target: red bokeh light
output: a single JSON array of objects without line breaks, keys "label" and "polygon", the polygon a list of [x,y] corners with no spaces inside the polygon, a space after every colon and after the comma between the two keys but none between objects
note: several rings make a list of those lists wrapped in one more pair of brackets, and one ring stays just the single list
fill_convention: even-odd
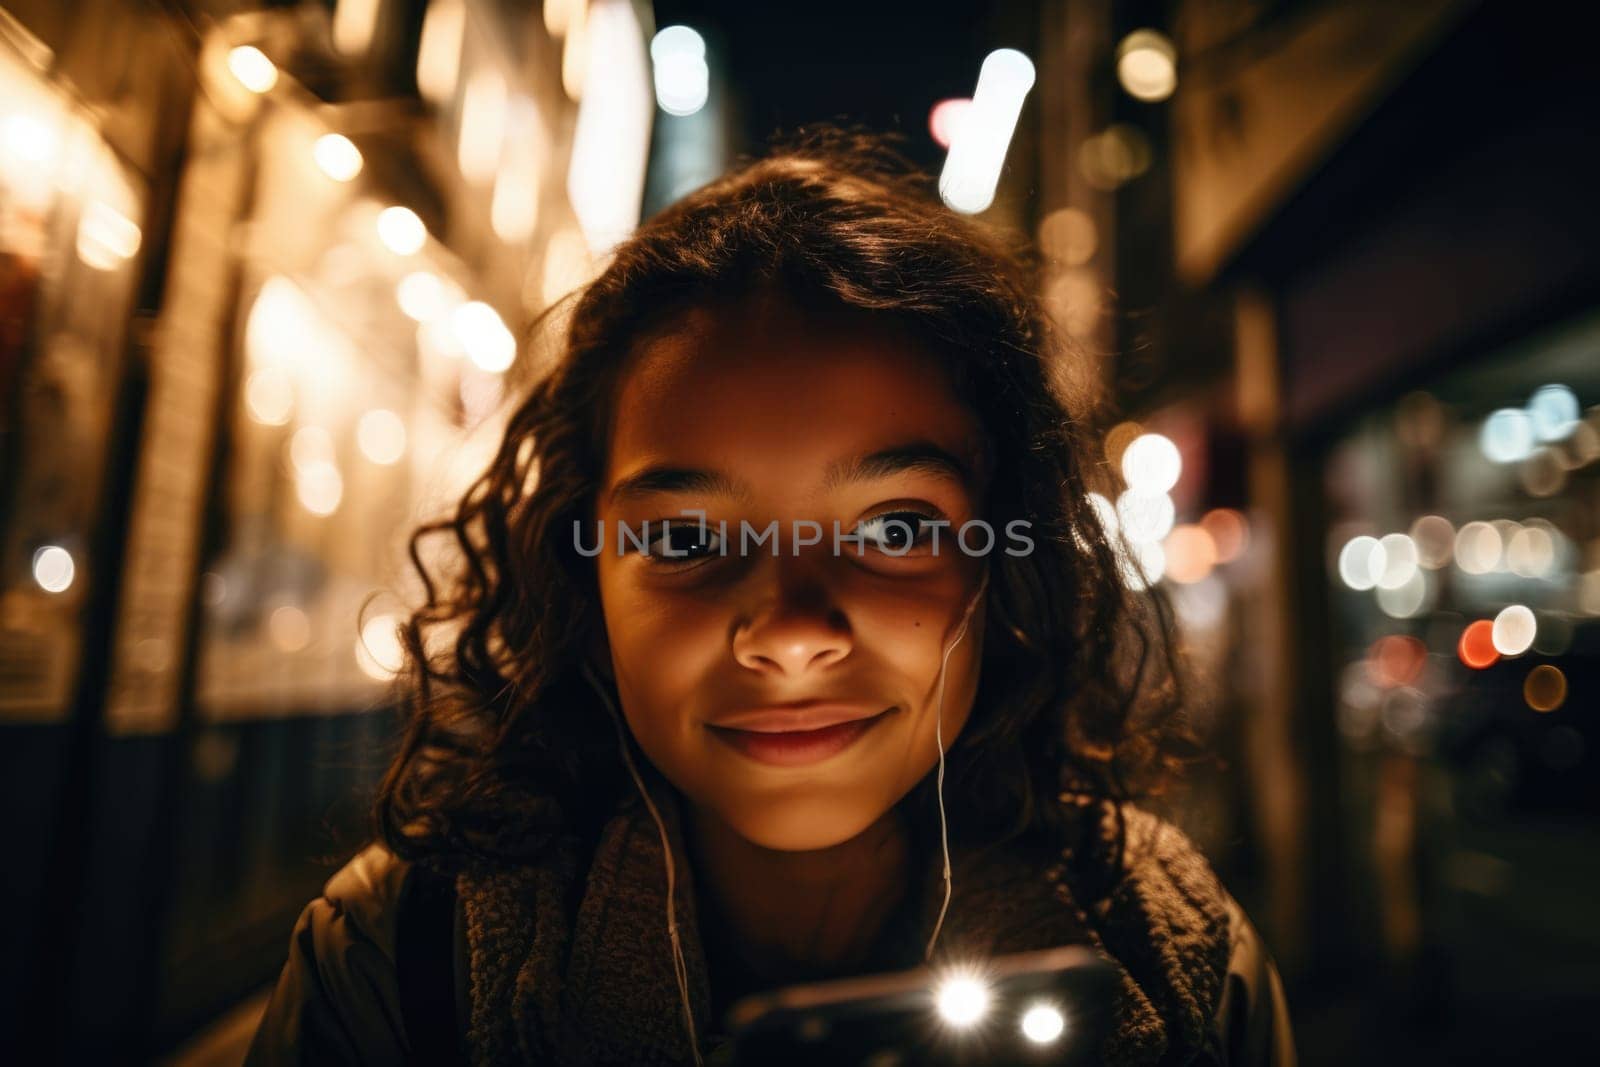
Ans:
[{"label": "red bokeh light", "polygon": [[1369,674],[1377,684],[1388,687],[1414,685],[1420,676],[1426,661],[1427,650],[1422,641],[1415,637],[1402,635],[1389,635],[1376,640],[1368,651]]},{"label": "red bokeh light", "polygon": [[948,149],[952,140],[958,123],[970,104],[970,98],[950,98],[939,102],[931,109],[929,117],[929,131],[934,141],[941,146]]},{"label": "red bokeh light", "polygon": [[1468,625],[1462,633],[1458,646],[1458,656],[1466,666],[1475,669],[1484,669],[1494,664],[1499,658],[1499,653],[1494,647],[1492,634],[1493,624],[1491,620],[1481,619]]}]

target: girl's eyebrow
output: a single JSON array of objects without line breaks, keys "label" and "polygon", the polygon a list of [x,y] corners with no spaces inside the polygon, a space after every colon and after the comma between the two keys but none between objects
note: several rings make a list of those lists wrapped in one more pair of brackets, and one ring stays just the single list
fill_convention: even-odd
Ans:
[{"label": "girl's eyebrow", "polygon": [[[930,441],[917,441],[830,463],[824,474],[823,489],[831,491],[844,485],[907,473],[919,473],[955,482],[964,492],[974,492],[976,477],[972,465],[947,449]],[[608,499],[614,504],[656,493],[696,493],[702,495],[730,497],[742,501],[751,500],[751,488],[722,471],[657,465],[652,465],[618,480],[609,491]]]}]

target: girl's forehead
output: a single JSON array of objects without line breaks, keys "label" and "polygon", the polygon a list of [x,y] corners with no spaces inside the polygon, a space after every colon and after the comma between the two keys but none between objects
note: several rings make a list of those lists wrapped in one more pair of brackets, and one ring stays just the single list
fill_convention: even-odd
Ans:
[{"label": "girl's forehead", "polygon": [[841,460],[920,441],[962,456],[980,447],[981,433],[976,416],[950,386],[936,356],[891,330],[854,329],[790,314],[777,318],[745,317],[732,321],[704,318],[685,329],[659,335],[638,348],[619,386],[609,452],[608,483],[645,464],[668,462],[699,465],[765,467],[775,476],[802,477]]}]

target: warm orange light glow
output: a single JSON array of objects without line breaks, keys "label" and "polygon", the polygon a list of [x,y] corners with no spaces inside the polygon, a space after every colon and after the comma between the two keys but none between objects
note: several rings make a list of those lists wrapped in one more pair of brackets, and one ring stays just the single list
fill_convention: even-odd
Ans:
[{"label": "warm orange light glow", "polygon": [[936,103],[930,111],[929,124],[930,135],[940,147],[948,149],[961,120],[971,104],[971,98],[947,98]]},{"label": "warm orange light glow", "polygon": [[1566,699],[1568,687],[1567,679],[1562,671],[1553,665],[1542,664],[1533,668],[1525,679],[1523,689],[1525,700],[1531,709],[1541,712],[1550,712],[1560,707]]},{"label": "warm orange light glow", "polygon": [[1493,643],[1493,620],[1479,619],[1468,625],[1463,632],[1458,645],[1458,656],[1466,666],[1475,669],[1484,669],[1494,664],[1500,657]]},{"label": "warm orange light glow", "polygon": [[1143,427],[1135,421],[1125,421],[1115,426],[1107,432],[1104,444],[1104,451],[1108,464],[1120,471],[1123,454],[1130,443],[1144,433]]},{"label": "warm orange light glow", "polygon": [[1205,514],[1200,520],[1200,524],[1212,538],[1216,549],[1217,563],[1226,563],[1238,558],[1249,545],[1249,533],[1247,521],[1239,511],[1231,508],[1217,508]]},{"label": "warm orange light glow", "polygon": [[1200,581],[1210,573],[1216,560],[1216,546],[1211,536],[1203,527],[1193,524],[1183,524],[1174,528],[1166,539],[1165,548],[1167,556],[1167,576],[1176,582],[1187,584]]},{"label": "warm orange light glow", "polygon": [[1368,669],[1373,681],[1382,686],[1389,687],[1414,685],[1420,676],[1426,661],[1427,650],[1422,641],[1415,637],[1406,635],[1389,635],[1376,640],[1368,651]]}]

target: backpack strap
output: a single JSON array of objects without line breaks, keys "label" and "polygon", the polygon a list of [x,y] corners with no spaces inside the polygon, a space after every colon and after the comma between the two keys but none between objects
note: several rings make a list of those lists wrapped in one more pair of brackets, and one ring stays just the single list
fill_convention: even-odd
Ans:
[{"label": "backpack strap", "polygon": [[456,894],[454,879],[414,862],[408,871],[401,890],[396,929],[396,964],[403,1024],[410,1049],[409,1064],[448,1067],[465,1064],[457,1022],[454,943]]}]

